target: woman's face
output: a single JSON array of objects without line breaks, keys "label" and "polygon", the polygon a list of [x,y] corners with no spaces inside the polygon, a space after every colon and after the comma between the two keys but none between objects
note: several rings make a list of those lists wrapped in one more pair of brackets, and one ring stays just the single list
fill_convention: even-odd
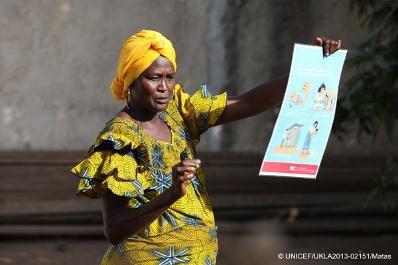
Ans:
[{"label": "woman's face", "polygon": [[152,64],[152,65],[143,72],[133,83],[131,89],[131,103],[133,103],[133,109],[136,105],[150,112],[160,112],[166,110],[169,102],[172,98],[174,89],[176,83],[175,78],[176,73],[173,64],[166,58],[160,55]]}]

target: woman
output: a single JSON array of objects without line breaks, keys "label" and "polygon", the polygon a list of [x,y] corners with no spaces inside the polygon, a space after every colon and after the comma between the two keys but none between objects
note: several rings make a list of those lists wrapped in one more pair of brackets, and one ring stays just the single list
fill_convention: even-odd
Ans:
[{"label": "woman", "polygon": [[[94,198],[101,197],[105,236],[112,243],[103,259],[103,264],[175,264],[179,263],[200,264],[215,264],[217,252],[217,237],[213,214],[205,186],[204,174],[195,151],[200,135],[210,127],[255,115],[269,108],[282,99],[288,77],[281,78],[253,89],[244,95],[227,98],[226,93],[216,96],[210,95],[205,84],[194,95],[189,96],[180,85],[176,84],[176,69],[175,52],[171,42],[156,31],[143,30],[129,38],[122,47],[117,74],[111,85],[112,94],[116,99],[125,100],[126,106],[112,119],[106,125],[82,162],[72,169],[73,173],[80,177],[78,194]],[[320,45],[329,46],[327,52],[332,52],[338,49],[338,43],[327,40],[318,39]]]},{"label": "woman", "polygon": [[326,87],[324,83],[322,83],[317,92],[315,96],[313,108],[315,110],[325,110],[328,100],[327,98]]},{"label": "woman", "polygon": [[302,150],[301,155],[303,156],[307,156],[309,155],[309,151],[312,138],[317,134],[318,130],[318,121],[315,121],[308,132],[305,139]]}]

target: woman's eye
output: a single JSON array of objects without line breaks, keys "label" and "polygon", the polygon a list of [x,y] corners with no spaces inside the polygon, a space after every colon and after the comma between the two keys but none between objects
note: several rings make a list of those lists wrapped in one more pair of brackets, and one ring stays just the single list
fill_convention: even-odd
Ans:
[{"label": "woman's eye", "polygon": [[152,77],[149,77],[147,78],[153,81],[155,81],[159,80],[159,77],[155,76],[150,76]]}]

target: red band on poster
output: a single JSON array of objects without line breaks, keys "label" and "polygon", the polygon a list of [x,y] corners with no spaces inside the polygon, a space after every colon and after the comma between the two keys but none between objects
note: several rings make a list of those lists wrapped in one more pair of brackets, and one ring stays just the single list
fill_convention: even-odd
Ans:
[{"label": "red band on poster", "polygon": [[287,173],[302,174],[311,175],[315,175],[318,169],[318,165],[306,164],[287,163],[281,162],[264,162],[261,171],[264,172]]}]

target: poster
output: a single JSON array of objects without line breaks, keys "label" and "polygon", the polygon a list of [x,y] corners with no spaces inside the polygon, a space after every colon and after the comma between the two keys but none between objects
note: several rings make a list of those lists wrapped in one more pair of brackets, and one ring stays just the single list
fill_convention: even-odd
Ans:
[{"label": "poster", "polygon": [[347,50],[340,50],[327,57],[323,56],[322,47],[306,45],[295,44],[287,87],[279,115],[276,123],[260,169],[259,175],[294,177],[315,179],[324,153],[331,130],[334,118],[336,107],[339,81]]}]

